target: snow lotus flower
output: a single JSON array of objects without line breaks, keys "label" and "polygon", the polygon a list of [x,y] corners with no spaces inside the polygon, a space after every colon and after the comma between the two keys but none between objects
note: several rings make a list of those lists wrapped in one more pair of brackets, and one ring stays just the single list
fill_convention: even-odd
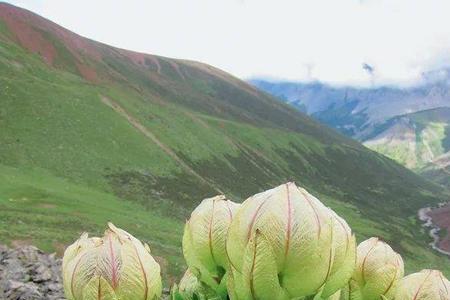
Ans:
[{"label": "snow lotus flower", "polygon": [[108,222],[108,228],[102,238],[89,238],[87,234],[83,234],[77,241],[66,249],[63,259],[63,280],[66,297],[70,300],[87,300],[94,299],[117,300],[139,299],[148,300],[160,298],[162,287],[160,272],[160,267],[151,255],[148,245],[142,243],[127,232],[116,227]]},{"label": "snow lotus flower", "polygon": [[401,280],[395,295],[395,300],[450,300],[450,283],[443,275],[440,271],[434,270],[423,270],[420,272],[406,276]]},{"label": "snow lotus flower", "polygon": [[225,246],[225,242],[230,224],[239,206],[240,205],[226,199],[223,195],[203,200],[199,206],[193,211],[190,218],[186,223],[183,238],[183,253],[189,269],[199,280],[224,297],[226,297],[226,280],[221,280],[226,278],[225,274],[228,267],[228,263]]},{"label": "snow lotus flower", "polygon": [[290,299],[319,294],[323,300],[335,294],[341,287],[346,285],[354,270],[356,251],[355,238],[346,222],[305,190],[297,187],[294,183],[288,183],[246,199],[232,221],[227,239],[227,251],[229,258],[228,288],[231,299]]},{"label": "snow lotus flower", "polygon": [[389,245],[381,241],[377,238],[371,238],[358,245],[357,250],[357,261],[355,271],[350,282],[350,299],[355,300],[388,299],[393,299],[398,283],[404,275],[404,265],[401,256],[394,251]]}]

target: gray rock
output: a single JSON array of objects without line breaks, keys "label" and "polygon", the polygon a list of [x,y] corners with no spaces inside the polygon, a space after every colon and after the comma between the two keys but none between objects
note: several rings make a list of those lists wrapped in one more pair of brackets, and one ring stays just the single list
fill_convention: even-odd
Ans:
[{"label": "gray rock", "polygon": [[9,300],[65,300],[64,296],[61,275],[61,260],[53,254],[46,254],[35,247],[31,246],[26,246],[13,249],[0,245],[0,299]]},{"label": "gray rock", "polygon": [[25,283],[11,280],[7,280],[5,287],[5,299],[16,299],[38,300],[45,299],[43,295],[39,290],[38,286],[32,283]]}]

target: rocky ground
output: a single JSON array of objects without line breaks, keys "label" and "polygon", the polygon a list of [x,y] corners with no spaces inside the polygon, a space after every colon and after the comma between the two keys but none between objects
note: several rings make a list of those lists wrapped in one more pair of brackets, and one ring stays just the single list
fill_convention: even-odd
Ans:
[{"label": "rocky ground", "polygon": [[[47,254],[33,246],[24,246],[13,249],[0,244],[0,300],[65,300],[64,295],[61,274],[62,261],[54,254]],[[163,289],[162,299],[169,299],[169,289]]]},{"label": "rocky ground", "polygon": [[435,208],[428,207],[420,209],[418,213],[418,216],[421,221],[424,222],[423,226],[429,229],[429,236],[433,238],[433,242],[430,243],[431,247],[441,253],[446,255],[450,255],[450,203],[444,203]]},{"label": "rocky ground", "polygon": [[61,277],[61,259],[57,258],[54,254],[46,254],[35,247],[31,246],[26,246],[13,249],[0,245],[0,299],[9,300],[59,300],[65,299],[64,296]]},{"label": "rocky ground", "polygon": [[450,204],[447,204],[433,210],[428,214],[431,218],[433,223],[438,227],[439,227],[441,231],[445,231],[441,235],[438,243],[438,247],[449,255],[450,255]]}]

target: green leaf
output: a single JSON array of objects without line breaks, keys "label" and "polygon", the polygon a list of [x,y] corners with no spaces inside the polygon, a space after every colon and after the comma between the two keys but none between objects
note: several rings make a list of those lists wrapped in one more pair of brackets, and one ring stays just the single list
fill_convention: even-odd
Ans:
[{"label": "green leaf", "polygon": [[244,282],[241,282],[244,286],[246,290],[244,297],[239,296],[239,299],[259,299],[264,300],[289,299],[288,295],[280,285],[278,275],[276,262],[270,245],[258,229],[249,242],[244,255],[242,278]]}]

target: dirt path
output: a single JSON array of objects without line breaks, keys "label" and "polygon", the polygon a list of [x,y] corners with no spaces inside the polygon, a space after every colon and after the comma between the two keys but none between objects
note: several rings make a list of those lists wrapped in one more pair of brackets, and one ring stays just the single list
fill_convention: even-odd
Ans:
[{"label": "dirt path", "polygon": [[216,185],[210,182],[204,178],[187,164],[171,149],[157,138],[154,134],[123,108],[118,104],[109,98],[101,95],[100,96],[101,101],[127,120],[130,124],[143,134],[154,143],[159,147],[168,155],[179,164],[179,166],[187,172],[191,174],[203,183],[208,185],[221,194],[223,193]]}]

